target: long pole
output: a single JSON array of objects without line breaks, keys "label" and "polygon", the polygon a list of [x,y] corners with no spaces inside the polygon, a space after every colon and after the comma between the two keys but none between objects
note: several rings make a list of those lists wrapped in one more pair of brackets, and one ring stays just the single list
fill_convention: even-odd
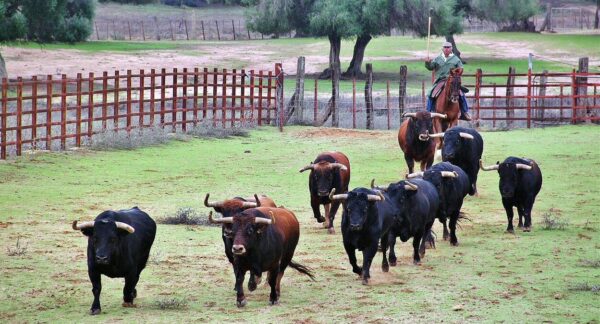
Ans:
[{"label": "long pole", "polygon": [[[427,58],[429,61],[430,57],[430,41],[431,25],[433,8],[430,8],[429,11],[428,22],[428,26],[427,45]],[[432,71],[432,83],[433,83],[435,79],[434,75],[434,71]]]},{"label": "long pole", "polygon": [[430,50],[429,52],[430,46],[430,41],[431,23],[432,19],[431,17],[431,13],[432,9],[430,9],[429,13],[428,22],[428,26],[427,43],[427,59],[431,58],[430,57]]}]

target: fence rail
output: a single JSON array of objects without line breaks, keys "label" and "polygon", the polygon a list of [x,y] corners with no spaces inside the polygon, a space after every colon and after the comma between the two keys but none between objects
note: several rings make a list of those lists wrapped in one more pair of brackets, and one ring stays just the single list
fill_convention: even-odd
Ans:
[{"label": "fence rail", "polygon": [[195,127],[204,122],[212,123],[213,127],[231,127],[240,123],[268,124],[278,120],[276,114],[278,97],[283,81],[280,64],[276,64],[274,71],[200,69],[144,70],[134,73],[129,69],[125,76],[116,71],[111,75],[104,71],[100,77],[91,72],[86,78],[79,73],[75,78],[63,74],[60,79],[55,79],[50,75],[43,79],[34,76],[30,80],[19,77],[16,81],[2,80],[1,90],[0,135],[0,159],[6,159],[7,155],[21,155],[24,149],[44,149],[49,150],[64,149],[69,146],[80,146],[83,142],[91,141],[95,134],[110,131],[119,132],[152,127],[170,127],[174,131],[179,130],[186,131],[188,127]]},{"label": "fence rail", "polygon": [[[12,155],[21,155],[23,150],[32,149],[58,150],[89,143],[96,134],[104,132],[129,132],[150,127],[158,127],[184,132],[194,127],[228,127],[247,123],[284,125],[283,73],[281,65],[276,63],[274,71],[199,69],[167,69],[133,72],[96,75],[69,77],[63,74],[59,80],[50,75],[42,79],[35,77],[28,79],[18,78],[14,81],[2,79],[0,105],[0,160]],[[467,96],[474,120],[474,125],[481,127],[534,127],[541,124],[600,122],[600,73],[571,72],[567,73],[524,73],[492,74],[479,70],[474,74],[463,74],[463,85],[471,89]],[[299,100],[296,93],[287,105],[288,112],[295,103],[301,102],[302,119],[287,117],[296,122],[332,125],[327,118],[335,108],[339,127],[396,129],[402,121],[402,112],[423,110],[426,102],[425,89],[430,87],[423,82],[420,96],[406,96],[407,71],[405,67],[401,69],[399,82],[387,82],[386,89],[369,95],[355,89],[360,86],[354,80],[352,93],[336,92],[339,97],[332,108],[331,94],[320,94],[316,79],[313,86],[307,85],[308,92],[302,91],[307,100]],[[366,124],[367,116],[371,116],[372,124]]]},{"label": "fence rail", "polygon": [[[485,73],[480,70],[474,74],[463,74],[462,84],[471,90],[466,95],[474,120],[475,126],[495,128],[500,127],[532,127],[536,125],[589,122],[600,122],[600,73],[569,72],[565,73],[511,73],[503,74]],[[372,104],[375,115],[374,128],[385,129],[396,129],[402,121],[401,113],[423,110],[426,103],[426,90],[429,86],[422,82],[421,95],[407,96],[403,87],[402,72],[400,82],[392,85],[388,82],[385,90],[373,94]],[[370,128],[365,122],[369,97],[362,94],[354,79],[352,92],[340,93],[335,108],[340,117],[340,127],[357,128]],[[302,120],[290,117],[292,121],[330,126],[332,121],[327,118],[331,113],[332,101],[330,95],[320,95],[319,85],[323,83],[315,80],[313,85],[307,85],[309,92],[304,93],[307,100],[301,100],[304,112],[300,114]],[[294,105],[290,102],[288,109]]]}]

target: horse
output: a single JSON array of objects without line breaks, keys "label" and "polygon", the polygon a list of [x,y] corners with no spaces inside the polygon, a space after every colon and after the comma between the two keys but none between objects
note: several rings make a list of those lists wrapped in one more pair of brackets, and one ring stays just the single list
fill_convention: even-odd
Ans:
[{"label": "horse", "polygon": [[[445,81],[445,84],[435,103],[435,112],[446,115],[447,117],[443,119],[439,118],[434,119],[434,132],[439,133],[443,133],[448,129],[457,125],[460,114],[459,99],[461,88],[461,77],[463,70],[462,68],[456,68],[451,70],[449,75]],[[440,140],[440,149],[442,144]]]}]

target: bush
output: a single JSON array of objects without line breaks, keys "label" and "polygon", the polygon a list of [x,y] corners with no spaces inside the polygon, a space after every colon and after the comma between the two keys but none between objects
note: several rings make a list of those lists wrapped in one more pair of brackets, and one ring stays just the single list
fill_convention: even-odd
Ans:
[{"label": "bush", "polygon": [[64,23],[61,27],[60,31],[57,35],[57,39],[65,42],[72,43],[84,41],[90,36],[92,32],[92,28],[91,23],[87,18],[77,16],[78,17],[67,18]]},{"label": "bush", "polygon": [[568,222],[561,219],[558,215],[555,215],[550,211],[546,213],[543,216],[542,228],[545,230],[563,230],[568,226]]},{"label": "bush", "polygon": [[177,210],[174,215],[167,215],[166,217],[157,219],[157,222],[161,224],[176,225],[192,225],[215,226],[221,226],[218,224],[211,224],[208,220],[208,215],[199,215],[193,208],[189,207],[184,207]]},{"label": "bush", "polygon": [[4,41],[11,40],[20,39],[25,37],[27,33],[27,20],[24,15],[18,12],[10,17],[1,17],[3,18],[0,22],[0,41]]},{"label": "bush", "polygon": [[187,302],[184,297],[180,299],[176,298],[167,298],[163,299],[157,300],[155,304],[158,309],[164,310],[168,309],[170,310],[179,309],[183,309],[187,307]]},{"label": "bush", "polygon": [[146,128],[142,130],[138,130],[128,133],[123,131],[117,132],[111,130],[107,130],[101,133],[94,135],[90,147],[93,150],[129,149],[146,146],[161,144],[168,142],[171,138],[169,134],[165,129],[158,127],[154,127],[152,128]]}]

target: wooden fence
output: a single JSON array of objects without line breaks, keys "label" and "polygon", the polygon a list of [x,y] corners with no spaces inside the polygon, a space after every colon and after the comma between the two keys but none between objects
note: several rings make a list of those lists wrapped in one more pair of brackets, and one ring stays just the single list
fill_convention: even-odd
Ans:
[{"label": "wooden fence", "polygon": [[[486,73],[479,69],[476,74],[463,74],[462,84],[471,90],[465,95],[469,103],[475,126],[494,128],[529,128],[538,125],[590,122],[600,122],[600,73],[576,72],[557,73],[549,72],[535,73],[530,70],[525,73],[516,73],[512,67],[507,74]],[[396,129],[402,121],[402,112],[411,112],[425,109],[426,93],[430,86],[428,82],[421,82],[421,95],[407,95],[407,68],[402,66],[398,76],[399,82],[386,82],[385,90],[372,91],[372,77],[368,76],[364,82],[365,95],[357,91],[357,87],[364,88],[353,79],[351,92],[331,91],[337,96],[334,101],[331,94],[325,95],[319,91],[319,85],[329,81],[315,82],[306,86],[308,93],[295,91],[286,113],[288,120],[299,123],[340,127],[374,129]],[[585,70],[585,64],[581,64],[581,70]],[[308,100],[304,100],[301,94],[305,95]],[[333,116],[337,116],[339,120],[333,120]]]},{"label": "wooden fence", "polygon": [[200,69],[142,70],[135,74],[129,69],[125,76],[116,71],[112,75],[105,71],[100,77],[91,72],[86,78],[79,73],[75,78],[64,75],[58,80],[49,75],[43,79],[34,76],[30,79],[18,78],[14,82],[3,78],[1,87],[0,140],[0,159],[6,159],[7,155],[21,155],[24,149],[40,149],[53,150],[53,143],[55,149],[64,149],[70,146],[81,146],[83,141],[91,141],[94,135],[105,131],[123,132],[150,127],[171,127],[172,131],[185,131],[202,123],[212,123],[212,127],[231,127],[249,122],[261,125],[279,121],[277,104],[283,100],[283,75],[281,65],[276,63],[274,71]]}]

